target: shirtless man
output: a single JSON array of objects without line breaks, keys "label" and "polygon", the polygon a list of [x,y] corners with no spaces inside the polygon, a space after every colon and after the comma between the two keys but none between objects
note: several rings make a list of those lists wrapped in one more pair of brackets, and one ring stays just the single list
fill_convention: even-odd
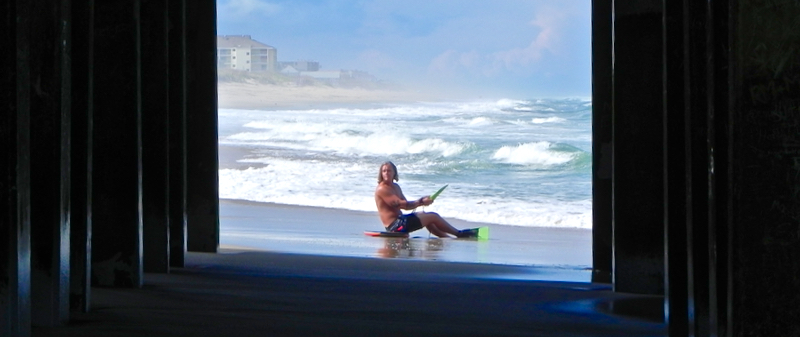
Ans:
[{"label": "shirtless man", "polygon": [[374,196],[380,218],[388,232],[398,232],[409,233],[425,227],[433,234],[439,237],[449,237],[448,233],[457,237],[465,237],[474,236],[474,232],[460,231],[451,225],[435,212],[425,212],[402,214],[401,209],[411,210],[421,206],[426,206],[434,203],[428,195],[417,200],[410,201],[406,199],[400,187],[395,181],[399,181],[396,166],[391,162],[385,162],[380,166],[378,181]]}]

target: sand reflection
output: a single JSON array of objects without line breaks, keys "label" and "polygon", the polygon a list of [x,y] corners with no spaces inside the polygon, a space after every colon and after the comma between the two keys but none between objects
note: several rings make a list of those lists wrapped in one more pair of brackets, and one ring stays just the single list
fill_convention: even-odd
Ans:
[{"label": "sand reflection", "polygon": [[434,260],[438,259],[441,251],[445,249],[445,240],[434,238],[383,238],[384,242],[383,247],[378,249],[377,256],[385,258],[418,258]]}]

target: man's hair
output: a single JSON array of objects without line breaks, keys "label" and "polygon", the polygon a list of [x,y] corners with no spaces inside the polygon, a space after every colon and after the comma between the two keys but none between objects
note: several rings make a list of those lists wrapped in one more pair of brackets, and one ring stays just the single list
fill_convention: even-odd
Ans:
[{"label": "man's hair", "polygon": [[378,177],[378,181],[379,185],[382,181],[383,183],[383,178],[382,171],[384,166],[389,165],[393,169],[394,173],[393,181],[398,181],[399,177],[396,166],[391,161],[387,161],[382,164],[379,169]]}]

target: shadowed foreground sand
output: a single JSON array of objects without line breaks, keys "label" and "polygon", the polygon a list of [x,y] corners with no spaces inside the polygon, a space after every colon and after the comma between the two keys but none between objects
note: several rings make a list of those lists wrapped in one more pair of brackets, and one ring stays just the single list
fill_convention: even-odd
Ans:
[{"label": "shadowed foreground sand", "polygon": [[180,268],[169,274],[147,274],[143,289],[113,289],[93,288],[91,313],[74,315],[68,326],[53,328],[34,327],[33,336],[417,336],[666,336],[665,326],[659,319],[663,299],[659,297],[614,294],[609,286],[589,283],[521,281],[502,277],[519,272],[515,266],[404,260],[319,256],[229,250],[219,254],[188,253],[186,268]]}]

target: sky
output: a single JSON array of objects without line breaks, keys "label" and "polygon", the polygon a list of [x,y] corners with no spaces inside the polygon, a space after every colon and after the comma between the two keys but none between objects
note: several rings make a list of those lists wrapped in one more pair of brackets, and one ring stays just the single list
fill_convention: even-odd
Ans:
[{"label": "sky", "polygon": [[319,62],[322,70],[365,70],[380,79],[414,90],[438,92],[464,97],[507,98],[518,99],[574,97],[586,98],[591,96],[591,0],[217,0],[217,34],[222,35],[249,35],[255,40],[278,49],[278,61],[310,60]]}]

